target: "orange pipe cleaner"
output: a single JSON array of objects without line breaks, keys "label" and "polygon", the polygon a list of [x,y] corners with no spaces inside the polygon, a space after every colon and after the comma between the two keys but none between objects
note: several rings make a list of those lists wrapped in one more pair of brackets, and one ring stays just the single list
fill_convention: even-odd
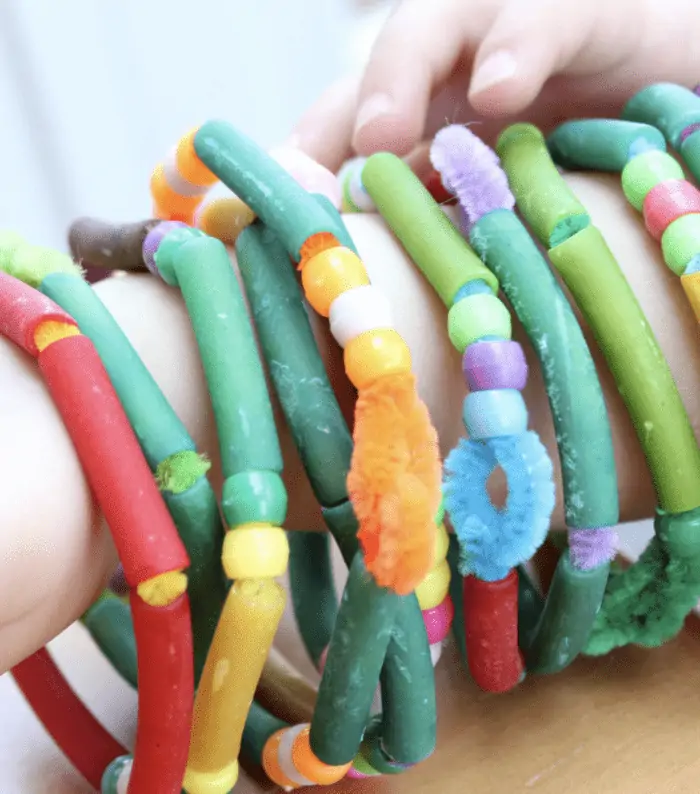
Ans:
[{"label": "orange pipe cleaner", "polygon": [[380,586],[390,588],[400,595],[410,594],[432,568],[436,538],[435,518],[440,502],[441,472],[437,434],[431,423],[427,408],[417,395],[414,374],[407,373],[382,377],[359,392],[355,415],[354,450],[348,480],[348,489],[359,523],[358,538],[363,549],[367,568]]}]

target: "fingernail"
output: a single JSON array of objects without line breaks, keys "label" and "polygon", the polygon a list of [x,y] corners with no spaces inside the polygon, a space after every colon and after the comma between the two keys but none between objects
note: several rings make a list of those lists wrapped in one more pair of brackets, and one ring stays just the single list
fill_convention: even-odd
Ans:
[{"label": "fingernail", "polygon": [[503,50],[494,53],[488,57],[473,75],[469,93],[473,96],[482,93],[487,90],[514,77],[517,71],[518,65],[514,57],[510,52]]},{"label": "fingernail", "polygon": [[369,97],[361,106],[357,115],[355,127],[355,134],[362,130],[365,126],[379,117],[388,115],[394,110],[394,103],[391,97],[385,94],[376,94]]}]

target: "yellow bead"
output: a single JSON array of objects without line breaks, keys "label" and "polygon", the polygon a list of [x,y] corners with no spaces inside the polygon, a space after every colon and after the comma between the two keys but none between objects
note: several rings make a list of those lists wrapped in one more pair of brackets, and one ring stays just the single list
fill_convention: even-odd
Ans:
[{"label": "yellow bead", "polygon": [[687,298],[695,314],[696,318],[700,323],[700,271],[681,276],[681,282]]},{"label": "yellow bead", "polygon": [[183,787],[187,794],[228,794],[236,785],[239,774],[239,765],[237,759],[226,767],[216,772],[201,772],[188,767],[183,782]]},{"label": "yellow bead", "polygon": [[186,591],[188,582],[186,574],[180,571],[172,571],[157,576],[138,585],[137,592],[140,598],[149,605],[157,607],[163,607],[173,603]]},{"label": "yellow bead", "polygon": [[394,329],[378,329],[365,332],[351,340],[347,345],[344,352],[345,369],[348,377],[357,389],[365,387],[382,377],[411,371],[411,355],[407,344]]},{"label": "yellow bead", "polygon": [[303,289],[307,300],[317,313],[325,317],[329,316],[331,304],[341,294],[351,289],[370,284],[369,279],[363,263],[353,251],[344,247],[334,247],[320,252],[303,263],[301,272]]},{"label": "yellow bead", "polygon": [[448,593],[451,573],[447,560],[443,560],[439,565],[432,569],[416,589],[415,593],[418,599],[421,610],[423,611],[435,608],[444,600]]},{"label": "yellow bead", "polygon": [[224,540],[222,559],[224,569],[228,577],[233,580],[248,579],[262,579],[275,578],[284,574],[287,569],[289,557],[289,547],[287,537],[283,529],[269,524],[246,524],[228,532]]},{"label": "yellow bead", "polygon": [[435,567],[437,565],[446,559],[449,547],[449,535],[443,522],[437,527],[436,545],[434,563]]}]

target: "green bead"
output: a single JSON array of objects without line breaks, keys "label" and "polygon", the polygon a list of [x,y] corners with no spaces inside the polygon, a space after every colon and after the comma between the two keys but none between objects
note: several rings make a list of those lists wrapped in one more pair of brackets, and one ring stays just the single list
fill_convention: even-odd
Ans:
[{"label": "green bead", "polygon": [[476,294],[459,301],[450,308],[448,315],[448,331],[451,342],[459,352],[463,353],[469,345],[486,336],[493,336],[505,339],[510,339],[512,331],[511,316],[507,308],[497,296],[486,294]]},{"label": "green bead", "polygon": [[649,151],[629,161],[622,171],[622,189],[629,203],[639,211],[642,211],[645,198],[652,188],[664,181],[675,179],[684,179],[684,174],[682,168],[672,156],[662,151]]},{"label": "green bead", "polygon": [[681,145],[680,149],[681,155],[686,166],[697,182],[700,182],[700,129],[690,135]]},{"label": "green bead", "polygon": [[360,751],[353,762],[353,768],[358,772],[369,777],[378,776],[380,773],[372,767],[365,757],[362,755],[362,751]]},{"label": "green bead", "polygon": [[117,794],[124,789],[122,777],[129,774],[133,761],[131,756],[122,756],[113,760],[106,768],[101,781],[101,790],[102,794]]},{"label": "green bead", "polygon": [[222,507],[227,526],[232,528],[249,523],[268,523],[280,527],[286,519],[288,497],[283,481],[277,473],[268,471],[246,471],[231,476],[224,482],[223,491]]},{"label": "green bead", "polygon": [[700,254],[700,214],[688,214],[677,219],[670,224],[662,235],[661,243],[664,259],[669,268],[677,275],[681,276],[689,263],[696,255]]}]

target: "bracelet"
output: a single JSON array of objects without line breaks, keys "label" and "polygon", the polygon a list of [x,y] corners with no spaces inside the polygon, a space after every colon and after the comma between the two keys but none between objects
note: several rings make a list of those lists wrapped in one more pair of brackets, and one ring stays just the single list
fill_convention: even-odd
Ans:
[{"label": "bracelet", "polygon": [[[501,134],[497,149],[522,213],[548,251],[551,262],[557,269],[596,337],[628,409],[651,471],[659,504],[655,526],[655,536],[638,562],[624,572],[612,571],[606,592],[586,652],[599,655],[628,642],[655,647],[676,634],[700,595],[700,550],[696,550],[700,515],[700,451],[668,366],[639,306],[616,261],[598,230],[591,223],[585,210],[562,179],[549,156],[542,133],[530,125],[514,125]],[[553,207],[549,202],[552,195],[561,196],[565,201]]]},{"label": "bracelet", "polygon": [[[545,539],[554,502],[551,464],[536,434],[527,432],[527,411],[519,393],[528,372],[519,344],[506,342],[518,370],[503,382],[508,389],[500,392],[498,383],[487,384],[491,390],[474,393],[465,399],[463,414],[470,441],[462,441],[446,460],[445,503],[461,546],[461,572],[464,576],[464,609],[468,664],[477,685],[490,692],[508,691],[522,679],[523,669],[518,645],[517,614],[517,577],[513,569],[530,558]],[[497,296],[498,281],[476,257],[408,166],[391,154],[370,156],[362,172],[362,182],[381,214],[449,309],[448,326],[451,340],[460,354],[473,350],[472,343],[486,336],[491,346],[511,337],[510,315]],[[485,488],[488,478],[498,463],[503,467],[510,485],[507,506],[499,511],[491,505]],[[465,354],[465,370],[469,371],[469,353]],[[487,397],[481,407],[474,397]]]},{"label": "bracelet", "polygon": [[[550,405],[560,456],[569,547],[560,560],[539,619],[521,646],[525,648],[528,670],[555,673],[568,665],[583,650],[601,604],[617,539],[611,527],[620,521],[617,478],[609,420],[595,366],[577,320],[545,260],[513,210],[516,202],[495,154],[467,128],[455,125],[445,128],[435,138],[432,157],[448,188],[453,186],[461,204],[464,233],[487,266],[494,272],[523,327],[539,360]],[[491,345],[485,349],[472,345],[473,361],[465,360],[472,367],[471,388],[480,390],[510,385],[507,377],[503,378],[504,363]],[[480,179],[465,179],[470,172]]]},{"label": "bracelet", "polygon": [[[194,682],[191,623],[185,571],[189,560],[93,344],[81,334],[73,318],[50,300],[23,282],[37,283],[45,269],[74,270],[72,261],[45,249],[26,245],[15,236],[4,235],[1,246],[3,267],[15,275],[0,272],[0,333],[37,359],[44,378],[76,448],[93,493],[109,525],[131,590],[131,606],[139,649],[139,677],[141,689],[136,746],[131,773],[131,792],[171,792],[179,786],[185,766],[191,725]],[[106,760],[102,753],[89,765],[73,750],[84,732],[105,748],[104,735],[81,709],[62,711],[59,722],[55,709],[72,703],[68,689],[44,652],[18,671],[21,686],[38,715],[68,752],[83,774],[97,785],[95,764]],[[59,682],[47,696],[42,667]]]},{"label": "bracelet", "polygon": [[554,160],[568,168],[596,169],[620,173],[624,194],[631,205],[643,214],[645,226],[654,239],[660,242],[665,262],[671,271],[678,275],[696,318],[700,318],[700,191],[685,178],[681,166],[666,150],[665,138],[656,128],[634,122],[610,120],[583,120],[562,124],[550,137],[548,145]]}]

